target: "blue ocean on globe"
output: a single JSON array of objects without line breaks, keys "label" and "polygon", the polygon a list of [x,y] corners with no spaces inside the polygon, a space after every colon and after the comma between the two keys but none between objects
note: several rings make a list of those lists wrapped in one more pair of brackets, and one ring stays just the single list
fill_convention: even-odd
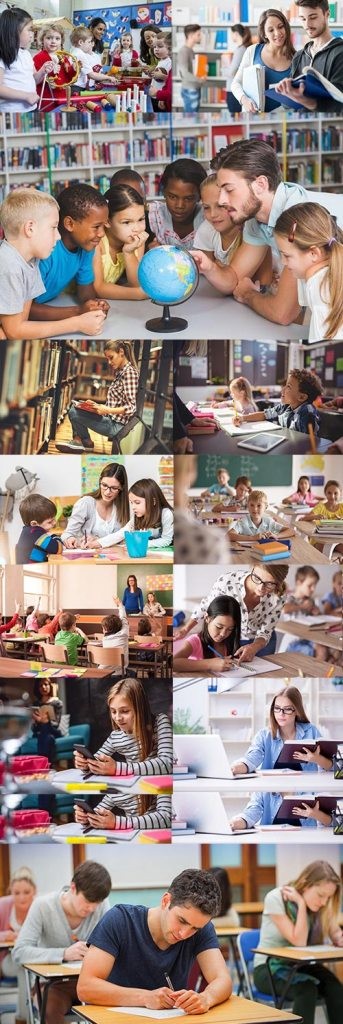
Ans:
[{"label": "blue ocean on globe", "polygon": [[177,304],[184,301],[190,297],[196,289],[199,278],[197,267],[193,259],[187,251],[171,245],[164,245],[152,249],[145,254],[139,263],[138,274],[138,280],[141,287],[154,302],[165,305]]}]

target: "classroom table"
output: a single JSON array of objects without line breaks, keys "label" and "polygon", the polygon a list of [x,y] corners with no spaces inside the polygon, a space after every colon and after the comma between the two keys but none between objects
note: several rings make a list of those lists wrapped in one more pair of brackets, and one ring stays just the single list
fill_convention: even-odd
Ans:
[{"label": "classroom table", "polygon": [[[303,522],[299,521],[296,525],[296,529],[307,538],[312,538],[312,544],[315,548],[318,543],[324,545],[327,556],[331,559],[335,549],[340,543],[343,547],[343,533],[339,536],[332,533],[316,533],[316,522]],[[337,551],[337,560],[339,560],[339,554]]]},{"label": "classroom table", "polygon": [[[35,661],[34,656],[30,661],[14,658],[0,657],[0,678],[7,678],[7,677],[20,679],[25,673],[30,671],[31,663]],[[91,666],[85,668],[80,679],[91,678],[98,678],[103,679],[111,677],[111,668],[101,669]],[[73,667],[63,663],[52,664],[52,663],[40,662],[37,671],[41,670],[45,671],[50,669],[52,672],[58,670],[64,670],[65,678],[68,678],[68,670],[72,671]],[[78,677],[70,676],[77,683]]]},{"label": "classroom table", "polygon": [[198,777],[189,781],[185,779],[179,780],[175,774],[173,788],[175,793],[218,792],[223,795],[230,796],[240,793],[249,796],[251,792],[274,792],[292,795],[296,793],[314,793],[318,792],[336,795],[339,799],[343,800],[343,782],[334,778],[333,772],[312,772],[296,771],[292,773],[288,773],[279,769],[275,769],[246,779],[232,779]]},{"label": "classroom table", "polygon": [[[168,677],[168,647],[167,640],[163,639],[153,647],[148,642],[148,636],[146,644],[133,640],[129,639],[129,664],[144,676],[145,672],[149,673],[153,670],[157,674],[160,669],[161,676]],[[154,658],[141,660],[139,657],[140,652],[147,654],[152,654]]]},{"label": "classroom table", "polygon": [[320,644],[334,650],[342,651],[342,631],[329,633],[327,629],[318,629],[310,628],[306,625],[291,619],[286,621],[280,620],[275,628],[277,632],[294,635],[300,639],[311,640],[313,643]]},{"label": "classroom table", "polygon": [[[308,338],[308,325],[291,324],[287,326],[278,325],[260,316],[248,307],[238,302],[231,296],[226,296],[215,290],[205,278],[201,277],[196,291],[186,302],[171,308],[171,314],[186,319],[189,325],[182,331],[164,334],[149,331],[145,325],[147,320],[162,316],[163,308],[148,299],[140,301],[124,300],[109,300],[110,309],[97,339],[119,338],[126,340],[152,338],[169,338],[175,335],[184,339],[204,338],[227,339],[229,333],[232,338],[256,339],[285,341],[304,339]],[[75,299],[63,292],[48,305],[59,307],[76,305]],[[84,334],[64,333],[66,337],[83,338]]]},{"label": "classroom table", "polygon": [[[242,902],[236,902],[233,904],[233,908],[239,915],[243,916],[253,914],[262,914],[264,907],[264,901],[244,901]],[[225,925],[220,925],[219,928],[225,928]],[[220,933],[216,927],[216,931],[220,934]]]},{"label": "classroom table", "polygon": [[[290,556],[285,558],[281,557],[275,560],[275,564],[285,564],[312,565],[321,564],[330,565],[330,560],[325,554],[312,547],[305,539],[299,536],[294,536],[291,540]],[[259,564],[259,560],[255,558],[251,547],[245,544],[239,545],[239,537],[235,540],[231,539],[230,543],[231,547],[231,561],[233,565]],[[255,542],[252,537],[251,545]],[[266,565],[269,563],[260,563]],[[277,535],[275,540],[278,541]]]},{"label": "classroom table", "polygon": [[[284,845],[305,845],[309,848],[315,845],[339,845],[341,841],[341,836],[335,835],[332,828],[325,828],[325,836],[322,829],[318,828],[314,829],[289,827],[276,827],[272,825],[255,828],[252,832],[242,833],[222,833],[198,832],[191,834],[179,836],[174,831],[172,839],[172,845],[223,844],[237,846],[237,844],[249,845],[274,844],[280,842]],[[312,855],[308,859],[316,859]]]},{"label": "classroom table", "polygon": [[81,962],[74,964],[66,962],[62,964],[43,964],[32,962],[23,964],[25,979],[29,1019],[29,1024],[36,1024],[32,1006],[30,973],[35,975],[35,989],[38,1003],[40,1024],[45,1024],[46,1005],[50,987],[57,979],[60,981],[68,980],[72,977],[78,977],[81,969]]},{"label": "classroom table", "polygon": [[62,554],[48,556],[48,564],[65,565],[69,564],[74,565],[94,564],[99,565],[128,563],[143,564],[173,564],[173,548],[168,547],[164,549],[154,549],[147,552],[146,556],[137,558],[133,558],[128,555],[127,549],[125,544],[119,544],[112,547],[105,548],[100,551],[99,549],[94,550],[92,557],[88,555],[83,557],[82,555],[72,558]]},{"label": "classroom table", "polygon": [[[278,1010],[272,1007],[246,999],[232,994],[230,999],[202,1014],[199,1018],[203,1024],[289,1024],[300,1024],[302,1018],[284,1010]],[[137,1024],[137,1016],[133,1013],[120,1013],[120,1008],[114,1016],[111,1008],[95,1005],[78,1005],[72,1007],[72,1011],[88,1024]],[[194,1015],[186,1014],[181,1018],[187,1024],[194,1023]]]},{"label": "classroom table", "polygon": [[[309,966],[318,963],[333,963],[343,960],[343,948],[335,947],[329,947],[324,952],[320,946],[316,952],[315,945],[309,948],[293,947],[268,947],[260,946],[252,951],[265,954],[267,958],[266,963],[272,992],[276,1008],[282,1009],[290,986],[300,966],[304,964]],[[285,980],[284,988],[279,996],[275,990],[273,974],[270,967],[270,962],[275,956],[285,961],[285,965],[289,964],[290,971],[288,976]]]},{"label": "classroom table", "polygon": [[[46,633],[44,634],[32,633],[26,637],[9,633],[7,634],[3,633],[1,639],[5,644],[11,642],[12,644],[19,645],[20,651],[20,657],[27,658],[28,648],[34,644],[48,643],[50,638]],[[36,654],[32,656],[32,660],[37,659],[37,651]]]},{"label": "classroom table", "polygon": [[[247,439],[250,431],[243,435],[232,437],[220,429],[211,434],[192,434],[193,450],[195,454],[218,455],[242,455],[253,456],[253,451],[238,447],[238,442]],[[269,453],[271,457],[288,454],[312,454],[309,436],[301,432],[280,427],[280,432],[287,439]],[[322,437],[316,439],[317,454],[324,454],[332,444],[331,440]],[[275,438],[278,432],[274,430]]]},{"label": "classroom table", "polygon": [[[325,662],[297,652],[290,652],[264,656],[264,660],[268,661],[272,665],[277,665],[281,667],[274,670],[271,666],[271,670],[266,674],[275,678],[292,678],[298,676],[304,677],[327,678],[335,675],[334,667]],[[199,677],[201,675],[198,670],[192,668],[192,661],[189,659],[189,669],[187,666],[187,671],[177,672],[174,667],[173,674],[176,677],[190,678],[193,676]],[[211,677],[210,664],[212,663],[209,661],[207,670],[203,674],[204,678]],[[249,678],[259,679],[258,675],[253,676],[249,673]],[[227,672],[227,678],[230,679],[230,672]],[[225,679],[224,674],[219,677]]]}]

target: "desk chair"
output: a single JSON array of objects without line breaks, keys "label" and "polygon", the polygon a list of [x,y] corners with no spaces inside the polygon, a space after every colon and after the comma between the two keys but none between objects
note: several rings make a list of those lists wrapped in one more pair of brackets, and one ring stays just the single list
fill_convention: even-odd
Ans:
[{"label": "desk chair", "polygon": [[87,647],[88,659],[89,665],[98,666],[101,662],[101,667],[118,668],[124,677],[125,674],[124,655],[124,651],[123,647],[107,648],[102,648],[95,644],[88,644]]},{"label": "desk chair", "polygon": [[144,423],[140,416],[135,415],[122,428],[117,434],[112,443],[111,454],[130,454],[137,453],[142,447],[144,443],[146,434],[146,428]]},{"label": "desk chair", "polygon": [[237,946],[240,962],[242,977],[243,996],[255,1001],[264,1003],[274,1006],[274,1000],[272,995],[268,995],[258,990],[254,984],[252,971],[254,956],[253,950],[259,945],[260,937],[260,929],[252,929],[237,936]]},{"label": "desk chair", "polygon": [[45,642],[39,644],[43,652],[45,662],[54,663],[59,662],[69,664],[68,654],[67,647],[61,644],[45,643]]}]

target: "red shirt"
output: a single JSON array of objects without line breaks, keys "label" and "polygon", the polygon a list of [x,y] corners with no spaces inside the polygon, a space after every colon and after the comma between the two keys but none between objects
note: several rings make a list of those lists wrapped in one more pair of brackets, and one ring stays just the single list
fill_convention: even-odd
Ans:
[{"label": "red shirt", "polygon": [[[36,86],[38,95],[42,95],[41,108],[43,112],[51,111],[62,104],[66,104],[66,93],[65,88],[61,87],[54,88],[46,81],[44,85],[43,94],[42,94],[42,90],[44,79]],[[36,70],[40,70],[46,61],[50,61],[52,59],[51,54],[44,50],[37,53],[33,58],[34,65]]]}]

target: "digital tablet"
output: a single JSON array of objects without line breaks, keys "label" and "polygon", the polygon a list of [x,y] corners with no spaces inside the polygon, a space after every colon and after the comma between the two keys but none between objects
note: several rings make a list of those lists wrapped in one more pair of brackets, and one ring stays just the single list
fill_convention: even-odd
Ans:
[{"label": "digital tablet", "polygon": [[237,442],[237,447],[243,447],[258,452],[267,453],[282,442],[286,440],[286,437],[282,435],[276,435],[278,436],[261,433],[257,435],[249,437],[244,440]]}]

